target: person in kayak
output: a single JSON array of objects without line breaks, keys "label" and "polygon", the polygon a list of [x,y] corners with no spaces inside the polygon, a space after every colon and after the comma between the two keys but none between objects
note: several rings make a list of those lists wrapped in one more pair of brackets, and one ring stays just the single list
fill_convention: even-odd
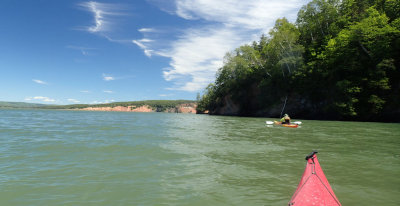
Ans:
[{"label": "person in kayak", "polygon": [[290,124],[291,119],[290,118],[288,114],[285,114],[281,120],[280,119],[281,124]]}]

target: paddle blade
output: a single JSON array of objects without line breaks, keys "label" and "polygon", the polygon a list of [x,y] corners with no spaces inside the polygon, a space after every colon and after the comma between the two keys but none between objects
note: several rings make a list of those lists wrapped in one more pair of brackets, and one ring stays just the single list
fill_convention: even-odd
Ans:
[{"label": "paddle blade", "polygon": [[271,125],[275,123],[272,121],[266,121],[267,126],[268,125]]}]

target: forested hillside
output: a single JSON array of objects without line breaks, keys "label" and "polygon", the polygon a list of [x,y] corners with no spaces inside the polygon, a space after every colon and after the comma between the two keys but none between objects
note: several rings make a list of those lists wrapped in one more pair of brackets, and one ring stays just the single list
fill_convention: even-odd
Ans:
[{"label": "forested hillside", "polygon": [[207,110],[212,114],[277,117],[284,113],[288,113],[297,118],[353,120],[382,121],[389,121],[400,113],[400,0],[315,0],[302,7],[298,14],[296,22],[290,23],[284,18],[276,20],[275,26],[271,29],[268,35],[263,35],[258,42],[254,42],[250,45],[244,45],[227,54],[224,60],[224,66],[218,70],[215,82],[207,87],[197,106],[200,113]]},{"label": "forested hillside", "polygon": [[125,107],[130,106],[134,106],[138,107],[142,106],[147,105],[153,108],[157,109],[157,111],[163,111],[169,108],[174,108],[182,104],[192,104],[197,102],[190,100],[144,100],[142,101],[137,101],[121,102],[117,102],[101,104],[84,104],[62,105],[47,105],[42,109],[80,109],[90,107],[114,107],[121,106]]},{"label": "forested hillside", "polygon": [[19,108],[39,108],[47,105],[43,104],[30,103],[20,102],[8,102],[0,101],[0,109],[4,109]]}]

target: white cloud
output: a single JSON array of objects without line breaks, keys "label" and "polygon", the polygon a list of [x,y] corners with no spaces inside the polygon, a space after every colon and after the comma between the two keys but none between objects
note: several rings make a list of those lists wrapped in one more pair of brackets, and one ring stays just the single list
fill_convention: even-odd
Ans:
[{"label": "white cloud", "polygon": [[95,50],[95,48],[93,48],[78,46],[69,45],[67,46],[66,47],[66,48],[75,50],[79,50],[80,51],[82,55],[87,56],[93,53],[89,52],[91,50]]},{"label": "white cloud", "polygon": [[114,77],[108,76],[106,76],[102,78],[106,81],[110,81],[115,80]]},{"label": "white cloud", "polygon": [[[146,38],[131,41],[143,49],[146,56],[158,55],[170,58],[170,67],[164,69],[163,74],[164,80],[173,82],[173,86],[167,89],[174,90],[180,90],[193,92],[204,89],[207,84],[214,81],[216,72],[223,64],[223,58],[226,53],[242,45],[259,39],[262,33],[268,33],[268,31],[274,24],[276,19],[285,17],[293,21],[302,5],[306,4],[310,0],[271,0],[265,1],[255,0],[237,1],[229,0],[174,0],[175,4],[174,10],[174,14],[182,18],[189,20],[202,20],[206,23],[202,26],[187,29],[180,35],[166,46],[160,43],[164,39],[148,38],[149,34],[150,35],[161,31],[147,28],[138,29]],[[171,8],[160,8],[171,13]],[[151,41],[146,41],[146,39],[151,39]]]},{"label": "white cloud", "polygon": [[103,75],[103,80],[106,81],[111,81],[116,79],[110,75],[104,74],[103,72],[102,77]]},{"label": "white cloud", "polygon": [[151,57],[154,51],[155,50],[148,49],[148,46],[144,44],[147,43],[153,42],[153,40],[147,39],[142,39],[140,40],[132,40],[132,42],[138,46],[142,49],[143,49],[146,56]]},{"label": "white cloud", "polygon": [[112,99],[110,100],[99,101],[95,100],[97,101],[93,101],[89,104],[104,104],[114,102],[116,101]]},{"label": "white cloud", "polygon": [[53,99],[52,99],[48,97],[40,96],[37,96],[33,97],[29,97],[25,98],[26,101],[37,100],[45,102],[54,102],[57,100]]},{"label": "white cloud", "polygon": [[67,99],[67,101],[75,103],[79,103],[81,101],[74,99]]},{"label": "white cloud", "polygon": [[108,74],[104,74],[103,72],[102,77],[103,75],[103,80],[106,81],[121,80],[126,79],[133,78],[136,76],[132,75],[128,75],[118,76],[116,77]]},{"label": "white cloud", "polygon": [[44,81],[36,79],[32,79],[32,81],[36,83],[41,84],[47,85],[48,83]]},{"label": "white cloud", "polygon": [[103,90],[104,93],[115,93],[113,91],[109,90]]},{"label": "white cloud", "polygon": [[84,93],[90,93],[90,91],[86,90],[82,90],[79,92]]},{"label": "white cloud", "polygon": [[[222,60],[226,52],[234,49],[234,45],[240,45],[243,41],[238,33],[225,28],[206,28],[203,30],[199,30],[195,29],[187,31],[182,38],[173,42],[171,50],[164,55],[171,57],[170,66],[172,66],[163,71],[163,76],[166,81],[173,81],[174,85],[171,89],[174,90],[181,90],[193,92],[203,89],[208,83],[214,79],[216,70],[222,66]],[[222,41],[226,44],[221,44]]]},{"label": "white cloud", "polygon": [[121,5],[120,5],[108,3],[103,3],[92,1],[88,1],[90,2],[86,2],[79,4],[79,6],[92,13],[94,18],[94,25],[86,27],[85,28],[86,31],[93,33],[102,33],[110,31],[112,29],[113,21],[112,17],[116,16],[125,15],[127,15],[122,11],[126,9],[127,8]]},{"label": "white cloud", "polygon": [[155,32],[157,31],[153,28],[142,28],[137,31],[144,33],[149,32]]},{"label": "white cloud", "polygon": [[175,96],[172,94],[161,94],[158,96],[163,97]]},{"label": "white cloud", "polygon": [[286,16],[287,18],[292,19],[297,15],[297,10],[303,5],[309,1],[305,0],[270,0],[266,1],[254,0],[241,1],[239,0],[235,1],[231,0],[221,0],[217,1],[213,0],[176,0],[176,15],[177,15],[185,19],[203,19],[212,22],[219,22],[228,25],[240,27],[248,29],[264,29],[267,27],[271,26],[276,19]]}]

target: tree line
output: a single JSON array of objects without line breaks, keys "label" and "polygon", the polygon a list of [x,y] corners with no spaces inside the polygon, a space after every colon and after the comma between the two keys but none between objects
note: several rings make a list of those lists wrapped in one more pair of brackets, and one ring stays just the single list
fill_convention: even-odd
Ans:
[{"label": "tree line", "polygon": [[121,106],[125,107],[132,106],[140,107],[146,105],[156,109],[158,111],[164,111],[171,108],[174,108],[182,104],[192,104],[196,103],[196,101],[188,100],[145,100],[141,101],[137,101],[121,102],[117,102],[101,104],[84,104],[62,105],[45,105],[40,108],[47,109],[80,109],[90,107],[114,107]]},{"label": "tree line", "polygon": [[203,112],[207,110],[212,114],[221,114],[220,108],[226,106],[228,100],[234,103],[237,107],[236,115],[257,116],[280,116],[282,112],[291,112],[299,118],[383,121],[400,114],[400,0],[314,0],[301,8],[298,13],[296,22],[292,23],[284,18],[276,20],[275,24],[268,34],[261,36],[260,40],[249,45],[244,45],[225,55],[223,67],[218,70],[215,82],[208,85],[203,94],[199,99],[198,111]]}]

